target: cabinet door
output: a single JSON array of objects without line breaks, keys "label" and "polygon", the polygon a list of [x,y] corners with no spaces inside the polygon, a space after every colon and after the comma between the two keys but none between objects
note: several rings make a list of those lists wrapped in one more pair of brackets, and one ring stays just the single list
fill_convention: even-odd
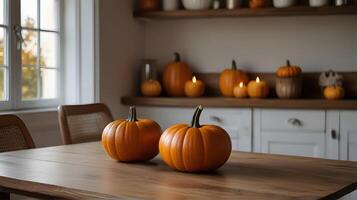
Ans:
[{"label": "cabinet door", "polygon": [[325,154],[325,133],[303,133],[293,132],[289,133],[277,132],[264,132],[262,135],[262,152],[265,153],[279,154],[288,155],[300,156],[311,157],[324,158]]},{"label": "cabinet door", "polygon": [[326,112],[322,110],[280,110],[261,109],[254,111],[254,126],[255,150],[259,152],[268,153],[289,155],[324,158],[326,154]]},{"label": "cabinet door", "polygon": [[[357,161],[357,112],[355,111],[342,111],[340,114],[340,134],[341,132],[340,139],[340,159],[343,160]],[[356,191],[352,193],[341,199],[346,200],[356,200],[357,198],[357,193]]]}]

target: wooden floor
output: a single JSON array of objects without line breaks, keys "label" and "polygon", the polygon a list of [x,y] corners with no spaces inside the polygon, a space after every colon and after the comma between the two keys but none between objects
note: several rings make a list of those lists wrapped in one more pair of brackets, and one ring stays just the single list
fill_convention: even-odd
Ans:
[{"label": "wooden floor", "polygon": [[99,142],[76,145],[64,146],[5,153],[0,155],[0,188],[4,191],[21,191],[28,194],[51,196],[70,199],[119,199],[123,198],[146,199],[232,199],[279,200],[302,199],[306,200],[321,199],[337,199],[357,188],[357,162],[340,161],[251,153],[233,152],[227,164],[217,171],[209,174],[190,174],[173,171],[158,158],[148,163],[126,164],[111,160],[104,152]]}]

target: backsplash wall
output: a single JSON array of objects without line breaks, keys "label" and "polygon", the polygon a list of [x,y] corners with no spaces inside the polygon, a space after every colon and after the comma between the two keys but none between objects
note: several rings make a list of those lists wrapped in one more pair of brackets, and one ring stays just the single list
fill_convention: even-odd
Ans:
[{"label": "backsplash wall", "polygon": [[357,70],[357,16],[301,16],[299,17],[275,17],[253,18],[207,19],[172,20],[150,21],[145,24],[145,57],[157,59],[159,68],[163,67],[168,61],[172,60],[172,52],[177,51],[181,52],[184,59],[190,63],[195,72],[217,72],[222,70],[224,66],[230,66],[232,58],[238,59],[239,67],[249,71],[264,72],[274,72],[277,66],[283,65],[288,57],[293,63],[301,65],[305,71],[320,71],[332,68],[341,71],[348,71]]}]

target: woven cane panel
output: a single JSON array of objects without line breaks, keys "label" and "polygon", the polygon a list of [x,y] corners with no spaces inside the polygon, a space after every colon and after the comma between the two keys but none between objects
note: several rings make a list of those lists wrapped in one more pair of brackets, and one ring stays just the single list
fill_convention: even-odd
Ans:
[{"label": "woven cane panel", "polygon": [[27,149],[28,147],[25,139],[20,128],[16,126],[7,126],[5,127],[1,127],[0,130],[0,152],[12,151],[24,149]]},{"label": "woven cane panel", "polygon": [[110,123],[111,122],[111,118],[104,113],[100,112],[101,113],[94,113],[82,115],[75,115],[69,116],[67,117],[70,134],[72,139],[72,143],[79,143],[93,141],[97,141],[101,139],[102,132],[106,125]]}]

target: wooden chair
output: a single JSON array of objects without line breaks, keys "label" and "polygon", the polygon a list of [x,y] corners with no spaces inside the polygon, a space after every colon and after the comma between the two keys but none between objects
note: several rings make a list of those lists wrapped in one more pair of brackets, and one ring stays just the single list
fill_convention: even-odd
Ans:
[{"label": "wooden chair", "polygon": [[59,122],[63,140],[64,144],[72,144],[88,142],[101,140],[101,135],[103,130],[107,124],[113,121],[112,115],[110,111],[106,105],[101,103],[96,104],[80,105],[64,105],[59,107]]},{"label": "wooden chair", "polygon": [[35,145],[31,136],[27,128],[22,120],[18,117],[14,115],[0,115],[0,152],[14,151],[17,150],[28,149],[35,148]]}]

